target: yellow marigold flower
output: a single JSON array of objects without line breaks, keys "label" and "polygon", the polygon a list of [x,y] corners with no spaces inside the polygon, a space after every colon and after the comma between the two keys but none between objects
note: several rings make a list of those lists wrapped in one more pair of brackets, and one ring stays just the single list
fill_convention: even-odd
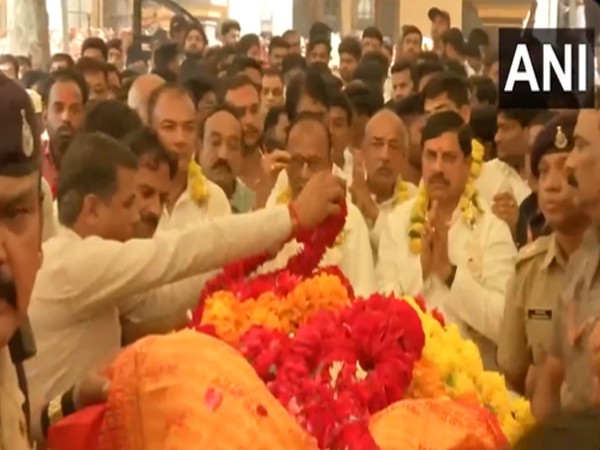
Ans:
[{"label": "yellow marigold flower", "polygon": [[192,200],[197,203],[203,203],[207,201],[209,196],[207,181],[204,175],[201,167],[193,158],[188,165],[188,187]]}]

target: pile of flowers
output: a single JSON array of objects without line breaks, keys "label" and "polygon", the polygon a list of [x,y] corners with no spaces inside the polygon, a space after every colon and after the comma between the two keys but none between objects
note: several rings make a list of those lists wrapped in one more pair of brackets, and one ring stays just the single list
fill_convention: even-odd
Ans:
[{"label": "pile of flowers", "polygon": [[369,420],[372,415],[403,399],[411,383],[414,364],[420,359],[424,343],[424,334],[418,315],[408,303],[374,295],[369,299],[337,311],[323,311],[301,328],[293,337],[264,327],[253,327],[242,337],[239,348],[274,395],[307,431],[313,435],[321,449],[379,449],[369,432]]},{"label": "pile of flowers", "polygon": [[451,399],[473,403],[492,412],[509,442],[515,442],[533,423],[528,402],[511,396],[500,374],[484,371],[479,352],[474,342],[463,340],[455,326],[445,324],[444,319],[437,311],[427,311],[422,298],[398,298],[375,295],[367,299],[356,299],[345,276],[335,269],[316,269],[326,249],[333,244],[343,228],[344,220],[338,217],[330,220],[316,232],[300,234],[294,237],[305,246],[282,270],[257,276],[252,275],[271,255],[262,255],[231,265],[207,285],[191,324],[196,330],[213,334],[234,346],[247,359],[275,397],[318,442],[319,448],[329,450],[374,450],[379,449],[369,430],[369,422],[372,416],[405,399]]}]

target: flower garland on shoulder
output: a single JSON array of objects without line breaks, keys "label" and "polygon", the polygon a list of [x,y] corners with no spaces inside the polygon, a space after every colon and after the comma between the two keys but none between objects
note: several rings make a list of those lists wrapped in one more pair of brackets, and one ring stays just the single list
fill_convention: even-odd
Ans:
[{"label": "flower garland on shoulder", "polygon": [[207,203],[210,197],[209,193],[207,180],[199,163],[198,164],[193,158],[188,165],[188,187],[192,200],[198,205],[203,205]]},{"label": "flower garland on shoulder", "polygon": [[[480,144],[474,141],[472,144],[470,174],[463,193],[459,202],[459,206],[461,210],[462,217],[466,224],[472,228],[483,211],[479,199],[478,193],[474,183],[480,175],[483,163],[484,149]],[[422,250],[422,238],[427,220],[427,212],[429,201],[427,191],[423,183],[419,187],[414,205],[411,214],[408,235],[410,242],[411,251],[415,254],[420,254]]]},{"label": "flower garland on shoulder", "polygon": [[408,184],[399,177],[396,183],[395,187],[393,205],[395,207],[402,204],[410,198],[410,194]]},{"label": "flower garland on shoulder", "polygon": [[[289,204],[292,199],[291,189],[288,185],[277,197],[276,202],[278,205],[282,205]],[[347,231],[344,227],[337,236],[334,243],[331,248],[340,247],[344,242],[346,237]]]}]

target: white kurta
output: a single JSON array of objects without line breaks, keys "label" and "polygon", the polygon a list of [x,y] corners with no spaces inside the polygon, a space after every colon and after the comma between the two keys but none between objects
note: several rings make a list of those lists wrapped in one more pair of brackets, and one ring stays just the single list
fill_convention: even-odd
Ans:
[{"label": "white kurta", "polygon": [[[125,299],[121,305],[121,315],[124,319],[129,333],[143,334],[144,322],[151,322],[152,326],[160,324],[159,328],[172,329],[185,321],[187,311],[195,307],[204,285],[214,272],[207,273],[188,278],[135,296],[130,299]],[[164,210],[157,230],[158,234],[173,230],[183,230],[191,225],[231,214],[231,208],[226,196],[219,186],[207,180],[208,200],[203,204],[199,205],[191,199],[189,191],[185,190],[176,203],[171,214]],[[138,326],[142,328],[137,332],[134,328]],[[169,298],[169,303],[163,300]]]},{"label": "white kurta", "polygon": [[153,239],[135,239],[123,243],[105,240],[95,236],[83,239],[71,230],[61,228],[56,236],[44,244],[44,261],[37,275],[28,312],[37,344],[37,355],[25,363],[31,399],[34,404],[48,400],[65,391],[121,348],[119,314],[122,302],[137,295],[186,278],[213,270],[233,261],[260,253],[281,244],[291,233],[291,221],[288,210],[284,205],[250,214],[226,217],[191,225],[185,229],[161,233]]},{"label": "white kurta", "polygon": [[[321,262],[320,267],[337,266],[344,274],[352,285],[356,295],[366,297],[372,294],[376,289],[376,285],[373,259],[367,226],[359,210],[348,201],[348,213],[341,241],[335,246],[327,250]],[[285,245],[278,255],[270,262],[264,265],[261,272],[280,269],[284,267],[291,256],[295,255],[300,249],[300,244],[294,241]]]},{"label": "white kurta", "polygon": [[11,360],[9,348],[6,346],[0,349],[0,450],[30,450],[30,446],[28,440],[27,427],[22,407],[23,408],[25,398],[19,387],[16,369]]},{"label": "white kurta", "polygon": [[450,262],[458,268],[451,289],[434,276],[423,282],[420,255],[414,255],[410,249],[408,233],[411,213],[415,199],[398,206],[389,216],[387,223],[382,232],[379,247],[379,258],[376,272],[380,291],[387,293],[393,292],[398,295],[408,295],[423,294],[429,308],[439,308],[449,322],[457,324],[463,336],[474,340],[480,348],[486,369],[495,369],[495,346],[500,332],[507,284],[514,271],[517,252],[507,225],[486,209],[473,228],[463,221],[459,210],[455,212],[448,236],[448,250]]},{"label": "white kurta", "polygon": [[519,204],[532,193],[529,186],[513,168],[504,162],[498,159],[494,159],[484,164],[480,175],[476,181],[475,185],[481,198],[490,206],[493,204],[493,199],[497,194],[504,193],[511,193]]}]

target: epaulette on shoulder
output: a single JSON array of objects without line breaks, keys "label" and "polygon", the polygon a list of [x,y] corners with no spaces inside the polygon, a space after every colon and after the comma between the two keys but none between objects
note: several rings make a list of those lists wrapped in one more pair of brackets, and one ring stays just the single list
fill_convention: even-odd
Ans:
[{"label": "epaulette on shoulder", "polygon": [[551,236],[541,236],[534,241],[526,245],[519,250],[517,257],[517,264],[523,263],[523,262],[531,259],[539,255],[546,253],[550,245],[551,241]]}]

